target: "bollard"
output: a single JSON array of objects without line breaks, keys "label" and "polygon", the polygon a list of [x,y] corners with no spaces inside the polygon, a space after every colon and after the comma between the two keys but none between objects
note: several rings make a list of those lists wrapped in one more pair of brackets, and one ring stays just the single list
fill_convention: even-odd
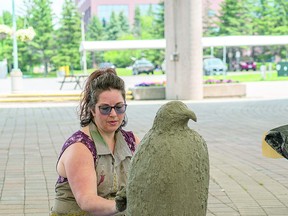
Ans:
[{"label": "bollard", "polygon": [[11,78],[11,89],[12,93],[18,93],[22,91],[23,87],[23,77],[22,73],[20,69],[13,69],[10,74]]},{"label": "bollard", "polygon": [[266,65],[262,65],[260,66],[261,76],[264,81],[266,78]]}]

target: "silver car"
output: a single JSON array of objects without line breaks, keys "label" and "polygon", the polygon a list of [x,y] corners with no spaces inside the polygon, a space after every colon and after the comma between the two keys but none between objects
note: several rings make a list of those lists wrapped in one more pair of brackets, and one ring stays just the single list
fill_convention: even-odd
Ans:
[{"label": "silver car", "polygon": [[150,74],[148,73],[154,74],[154,72],[155,66],[148,60],[143,58],[139,60],[136,60],[132,66],[133,75],[137,75],[143,73]]},{"label": "silver car", "polygon": [[204,75],[210,76],[211,75],[226,75],[227,69],[226,65],[225,65],[221,59],[217,58],[207,58],[203,60],[203,65]]}]

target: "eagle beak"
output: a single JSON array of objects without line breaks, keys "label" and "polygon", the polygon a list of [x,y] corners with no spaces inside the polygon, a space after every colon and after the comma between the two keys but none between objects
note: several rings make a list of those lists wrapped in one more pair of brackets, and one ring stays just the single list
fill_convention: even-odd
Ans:
[{"label": "eagle beak", "polygon": [[190,110],[189,111],[189,118],[193,120],[195,122],[197,122],[197,118],[194,112]]}]

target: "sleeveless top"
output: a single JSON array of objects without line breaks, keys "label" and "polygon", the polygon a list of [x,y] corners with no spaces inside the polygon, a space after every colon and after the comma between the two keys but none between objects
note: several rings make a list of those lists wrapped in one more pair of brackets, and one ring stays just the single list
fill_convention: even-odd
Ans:
[{"label": "sleeveless top", "polygon": [[[126,131],[121,129],[115,134],[116,138],[116,142],[113,156],[110,150],[100,134],[94,124],[90,124],[90,133],[93,139],[92,141],[88,135],[79,130],[73,134],[70,138],[67,139],[63,146],[58,159],[59,160],[65,150],[71,145],[75,143],[83,143],[90,151],[93,157],[97,179],[97,191],[99,196],[109,199],[114,199],[117,191],[123,186],[126,186],[127,177],[130,161],[135,150],[135,139],[134,134],[130,131]],[[85,215],[89,216],[90,214],[81,210],[76,201],[70,187],[68,179],[61,176],[59,176],[55,186],[56,198],[55,196],[54,205],[51,211],[51,216],[67,215],[79,216]],[[119,215],[125,215],[125,212],[116,214]]]}]

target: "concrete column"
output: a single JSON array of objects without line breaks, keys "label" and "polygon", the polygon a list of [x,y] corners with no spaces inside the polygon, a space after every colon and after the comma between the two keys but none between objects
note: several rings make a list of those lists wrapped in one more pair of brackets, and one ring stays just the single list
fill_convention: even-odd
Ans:
[{"label": "concrete column", "polygon": [[15,4],[14,0],[12,2],[12,9],[13,27],[13,68],[10,74],[11,80],[11,92],[14,93],[20,93],[23,87],[23,80],[22,76],[23,76],[21,71],[18,67],[18,48],[16,34],[17,27],[16,26],[16,19],[15,8]]},{"label": "concrete column", "polygon": [[23,89],[23,75],[20,69],[14,69],[10,72],[11,82],[11,93],[21,93]]},{"label": "concrete column", "polygon": [[165,59],[166,57],[167,75],[167,79],[166,98],[169,99],[192,100],[198,100],[203,99],[203,66],[202,59],[203,55],[202,42],[202,0],[165,0],[165,28],[166,48]]}]

